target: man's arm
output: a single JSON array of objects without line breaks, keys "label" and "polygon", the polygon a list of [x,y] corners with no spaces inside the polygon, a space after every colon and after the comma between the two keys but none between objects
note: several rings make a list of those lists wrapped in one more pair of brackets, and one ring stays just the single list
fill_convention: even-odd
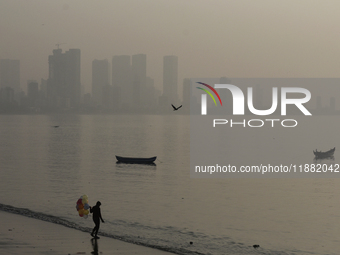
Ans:
[{"label": "man's arm", "polygon": [[99,208],[99,216],[102,222],[104,223],[104,219],[103,221],[101,214],[101,210]]}]

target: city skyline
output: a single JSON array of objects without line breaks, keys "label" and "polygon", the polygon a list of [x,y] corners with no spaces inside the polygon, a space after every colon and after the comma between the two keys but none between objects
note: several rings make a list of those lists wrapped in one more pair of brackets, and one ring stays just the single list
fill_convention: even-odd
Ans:
[{"label": "city skyline", "polygon": [[[162,89],[162,56],[174,55],[179,57],[179,82],[188,77],[284,77],[338,77],[338,56],[340,52],[338,45],[340,35],[334,32],[339,19],[338,15],[334,12],[340,4],[336,1],[329,1],[325,4],[317,2],[310,4],[307,0],[274,2],[263,0],[254,2],[244,1],[224,1],[216,0],[211,3],[204,1],[197,2],[192,0],[159,2],[154,0],[146,1],[103,1],[99,3],[88,0],[78,1],[4,1],[0,2],[0,20],[2,35],[0,51],[0,59],[20,59],[21,69],[21,86],[25,85],[27,80],[48,79],[48,68],[46,64],[46,57],[55,48],[59,47],[66,51],[72,48],[82,49],[81,65],[83,70],[81,82],[86,92],[91,92],[91,62],[95,59],[110,59],[115,55],[133,55],[142,53],[147,55],[148,76],[153,77],[156,88]],[[305,9],[302,20],[297,10]]]},{"label": "city skyline", "polygon": [[[80,82],[82,70],[81,65],[81,49],[70,49],[64,53],[58,44],[58,48],[53,50],[52,55],[48,55],[48,79],[41,78],[40,84],[35,80],[28,80],[25,86],[19,86],[17,81],[20,81],[20,60],[1,59],[2,69],[0,72],[1,88],[1,102],[5,104],[3,110],[8,106],[13,110],[21,107],[29,109],[34,112],[46,112],[64,109],[81,109],[81,107],[96,109],[103,109],[124,112],[157,112],[157,106],[162,105],[162,110],[166,112],[166,105],[172,102],[176,104],[180,102],[178,91],[178,60],[177,56],[163,56],[163,91],[155,88],[154,79],[147,74],[147,54],[142,54],[113,56],[111,66],[107,59],[100,60],[96,59],[92,60],[91,85],[91,93],[85,93]],[[110,83],[110,66],[112,78]]]},{"label": "city skyline", "polygon": [[[183,82],[186,77],[226,77],[247,78],[266,77],[299,78],[338,77],[338,57],[340,51],[337,43],[340,37],[335,31],[339,17],[334,11],[339,4],[337,1],[327,1],[328,4],[316,3],[311,5],[307,0],[273,2],[266,0],[251,2],[243,0],[235,1],[225,1],[215,0],[212,4],[204,1],[199,4],[194,0],[182,1],[177,0],[162,2],[152,0],[144,2],[136,1],[103,1],[99,3],[88,0],[80,1],[48,2],[41,0],[28,1],[1,1],[0,6],[0,22],[3,34],[0,50],[0,59],[20,60],[20,87],[27,93],[27,80],[41,81],[45,88],[49,71],[46,57],[56,48],[66,52],[70,49],[81,49],[82,55],[80,60],[81,70],[80,79],[82,94],[92,93],[92,61],[96,59],[108,59],[109,65],[113,56],[132,56],[142,54],[146,55],[146,81],[163,94],[163,57],[172,55],[178,57],[178,95],[180,99],[184,89]],[[128,93],[132,93],[132,87],[125,91],[120,91],[122,96],[118,99],[126,102]],[[115,87],[111,74],[108,81]],[[298,10],[304,9],[303,18]],[[109,67],[110,73],[113,67]],[[326,99],[321,102],[330,101]]]},{"label": "city skyline", "polygon": [[[190,88],[193,84],[192,78],[183,79],[183,88],[179,91],[178,85],[178,60],[177,56],[163,56],[163,92],[154,87],[154,79],[147,74],[147,54],[112,56],[112,82],[109,81],[110,71],[110,65],[107,59],[101,60],[93,59],[92,64],[92,93],[81,92],[81,86],[80,82],[81,68],[80,62],[81,56],[81,49],[71,49],[63,53],[61,48],[53,49],[53,54],[48,56],[49,76],[47,80],[41,79],[40,85],[36,80],[28,80],[26,85],[27,91],[26,95],[22,90],[18,90],[17,84],[20,79],[20,60],[1,59],[0,79],[1,83],[0,95],[1,111],[6,113],[6,106],[24,112],[25,108],[30,109],[30,113],[46,113],[55,110],[62,110],[73,109],[77,112],[82,109],[89,113],[108,112],[115,113],[166,113],[170,104],[188,103],[190,99]],[[312,86],[308,89],[312,89],[314,97],[311,101],[315,114],[339,114],[339,108],[336,103],[338,93],[340,88],[336,79],[331,79],[330,93],[321,93],[319,84],[323,84],[322,79],[313,79]],[[271,79],[263,84],[260,78],[254,88],[254,104],[260,109],[268,107],[271,103],[263,99],[264,95],[268,96]],[[224,101],[232,108],[232,101],[231,94],[224,89],[220,94]],[[235,78],[221,77],[214,82],[224,84],[232,84]],[[276,86],[286,86],[278,79],[273,79],[278,82]],[[188,106],[182,113],[189,114]],[[179,96],[184,99],[179,102]],[[242,89],[246,92],[246,86]]]},{"label": "city skyline", "polygon": [[[98,65],[105,69],[100,75],[103,75],[106,71],[108,78],[101,82],[107,83],[113,86],[120,86],[117,84],[123,84],[127,82],[125,77],[132,76],[132,83],[136,82],[144,89],[146,88],[148,80],[154,79],[147,74],[147,54],[136,54],[134,55],[115,55],[111,57],[112,61],[110,64],[107,58],[100,60],[96,58],[91,61],[92,65],[91,70],[91,85],[88,90],[83,90],[83,94],[89,93],[93,94],[93,87],[94,79],[93,75],[94,69],[93,64]],[[162,56],[162,66],[161,75],[163,76],[160,86],[155,88],[159,90],[163,93],[164,88],[171,86],[170,83],[176,87],[175,91],[172,92],[175,98],[176,93],[180,100],[182,95],[177,92],[182,90],[181,80],[179,82],[178,73],[178,56]],[[41,77],[37,77],[37,79],[30,79],[24,80],[21,78],[20,65],[20,60],[14,59],[0,59],[2,64],[0,71],[6,71],[6,75],[2,74],[1,77],[8,77],[8,68],[2,68],[5,62],[7,67],[9,63],[15,63],[17,71],[16,74],[20,82],[16,82],[16,88],[28,94],[27,83],[28,81],[48,80],[50,76],[51,67],[48,68],[47,78]],[[62,55],[74,50],[81,50],[79,49],[70,49],[63,52],[63,48],[52,49],[53,54],[48,56],[46,63],[48,67],[52,55],[58,54]],[[108,66],[106,67],[103,61],[107,61]],[[132,88],[128,92],[132,93]],[[81,65],[79,60],[79,69]],[[168,85],[164,85],[164,83],[169,83]],[[3,80],[0,84],[4,84]],[[83,74],[80,71],[80,76]],[[130,61],[134,59],[135,57],[135,61]],[[170,93],[168,90],[166,94]],[[155,85],[154,80],[152,83]],[[81,85],[83,87],[82,82]]]}]

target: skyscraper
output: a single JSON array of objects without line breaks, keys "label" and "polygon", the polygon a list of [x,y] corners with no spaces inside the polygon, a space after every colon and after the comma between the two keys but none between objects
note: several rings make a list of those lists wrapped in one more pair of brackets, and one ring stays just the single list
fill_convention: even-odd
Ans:
[{"label": "skyscraper", "polygon": [[178,57],[176,56],[164,56],[163,61],[163,98],[167,100],[168,105],[170,103],[177,104],[179,100],[178,99]]},{"label": "skyscraper", "polygon": [[183,104],[187,105],[188,107],[190,104],[190,97],[191,87],[190,89],[191,83],[191,79],[189,78],[185,78],[183,81],[183,101],[182,99]]},{"label": "skyscraper", "polygon": [[27,82],[27,90],[28,106],[31,107],[36,107],[38,106],[39,94],[39,89],[38,82],[30,80],[28,81]]},{"label": "skyscraper", "polygon": [[133,94],[133,98],[134,108],[139,109],[143,108],[147,105],[146,98],[146,94],[145,96],[146,90],[146,55],[144,54],[135,54],[137,55],[132,55],[132,72]]},{"label": "skyscraper", "polygon": [[102,60],[96,60],[96,59],[92,61],[92,99],[95,105],[102,105],[103,103],[103,89],[104,87],[109,85],[109,79],[108,81],[109,75],[109,64],[107,60],[108,59]]},{"label": "skyscraper", "polygon": [[1,59],[0,64],[0,88],[3,88],[8,87],[13,89],[15,93],[19,92],[20,90],[20,61],[18,60],[5,59]]},{"label": "skyscraper", "polygon": [[49,63],[49,77],[47,82],[48,90],[48,98],[49,106],[53,107],[62,108],[78,107],[80,103],[81,90],[80,75],[80,49],[71,49],[62,54],[62,49],[53,49],[53,55],[50,55],[48,59]]},{"label": "skyscraper", "polygon": [[119,90],[121,94],[119,97],[114,95],[114,100],[120,100],[120,102],[115,102],[114,105],[119,105],[123,110],[127,110],[131,107],[133,102],[132,97],[133,91],[132,87],[131,72],[131,57],[127,55],[113,56],[112,61],[112,77],[113,93],[117,93]]}]

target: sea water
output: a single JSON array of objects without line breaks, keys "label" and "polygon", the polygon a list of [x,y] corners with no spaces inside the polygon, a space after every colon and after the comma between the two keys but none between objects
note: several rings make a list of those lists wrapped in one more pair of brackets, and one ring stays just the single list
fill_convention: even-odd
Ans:
[{"label": "sea water", "polygon": [[[229,179],[190,179],[190,126],[189,117],[180,115],[155,116],[139,115],[66,115],[0,115],[0,209],[60,224],[87,232],[94,226],[91,217],[85,219],[78,216],[75,204],[81,195],[88,194],[90,206],[101,200],[104,223],[100,229],[102,235],[181,254],[338,254],[340,249],[340,178],[315,179],[311,178]],[[302,141],[309,141],[298,148],[296,156],[302,156],[307,163],[314,163],[312,150],[321,144],[326,149],[336,146],[340,141],[336,134],[340,121],[336,117],[333,121],[332,130],[324,131],[323,117],[315,117],[320,119],[313,128],[317,133],[300,132],[294,139],[309,135]],[[154,165],[117,164],[115,155],[131,157],[158,157]],[[289,140],[278,136],[277,140],[282,143],[284,148],[289,148]],[[285,149],[273,155],[285,158]],[[260,144],[263,137],[255,137],[253,142]],[[336,151],[333,163],[339,163]],[[254,243],[261,246],[257,249],[253,248]],[[290,164],[290,157],[284,160]]]}]

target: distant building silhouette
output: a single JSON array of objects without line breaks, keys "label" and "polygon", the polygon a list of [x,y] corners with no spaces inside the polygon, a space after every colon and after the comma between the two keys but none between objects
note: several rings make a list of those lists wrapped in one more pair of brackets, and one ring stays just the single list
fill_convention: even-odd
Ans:
[{"label": "distant building silhouette", "polygon": [[136,109],[144,109],[147,103],[145,99],[146,97],[146,55],[144,54],[135,54],[137,55],[132,55],[132,71],[133,93],[133,99],[134,105],[132,106]]},{"label": "distant building silhouette", "polygon": [[109,86],[109,64],[107,60],[108,59],[102,60],[98,60],[96,59],[92,61],[92,98],[94,105],[103,105],[103,96],[104,90],[102,89],[106,86]]},{"label": "distant building silhouette", "polygon": [[27,90],[28,106],[31,107],[38,107],[39,99],[39,87],[38,82],[34,81],[28,81],[27,84]]},{"label": "distant building silhouette", "polygon": [[176,56],[164,56],[163,61],[163,100],[167,101],[167,104],[171,103],[176,104],[180,103],[179,102],[178,97],[178,57]]},{"label": "distant building silhouette", "polygon": [[132,81],[131,74],[131,57],[127,55],[117,55],[112,57],[112,79],[113,93],[120,92],[120,96],[114,94],[114,98],[120,101],[113,103],[124,111],[128,110],[132,107],[133,103],[133,97],[132,99],[133,91]]},{"label": "distant building silhouette", "polygon": [[109,110],[113,108],[113,89],[111,85],[107,84],[102,87],[101,96],[102,102],[101,104],[105,110]]},{"label": "distant building silhouette", "polygon": [[43,96],[47,96],[47,80],[45,79],[41,79],[41,83],[40,88],[41,92],[45,95]]},{"label": "distant building silhouette", "polygon": [[183,99],[182,104],[184,108],[183,107],[183,111],[187,114],[190,113],[190,109],[191,97],[190,92],[191,94],[191,79],[189,78],[185,78],[183,81]]},{"label": "distant building silhouette", "polygon": [[41,79],[40,90],[39,89],[40,99],[40,104],[42,105],[40,105],[42,109],[46,109],[48,104],[47,99],[47,79]]},{"label": "distant building silhouette", "polygon": [[49,65],[49,77],[47,81],[47,88],[48,102],[50,107],[55,108],[75,108],[79,107],[80,103],[81,90],[80,75],[80,49],[71,49],[62,54],[62,49],[53,49],[53,55],[50,55],[48,59]]},{"label": "distant building silhouette", "polygon": [[13,89],[14,93],[18,93],[20,90],[20,60],[2,59],[0,61],[0,88],[3,88],[8,87]]},{"label": "distant building silhouette", "polygon": [[5,88],[0,88],[0,113],[5,113],[14,112],[17,110],[19,105],[14,96],[15,96],[14,89],[9,87],[3,87]]},{"label": "distant building silhouette", "polygon": [[15,103],[14,96],[14,89],[9,87],[4,87],[6,88],[0,88],[0,102],[4,105],[10,105],[14,103]]}]

